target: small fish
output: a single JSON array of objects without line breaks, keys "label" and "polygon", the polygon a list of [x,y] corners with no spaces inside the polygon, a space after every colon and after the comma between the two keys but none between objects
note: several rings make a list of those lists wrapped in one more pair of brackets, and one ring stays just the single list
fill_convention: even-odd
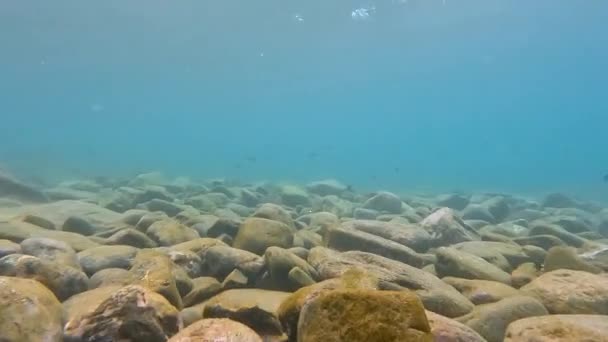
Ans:
[{"label": "small fish", "polygon": [[254,156],[250,156],[246,158],[247,161],[251,163],[253,163],[257,162],[257,158]]},{"label": "small fish", "polygon": [[316,159],[319,155],[318,153],[313,151],[314,152],[310,152],[307,154],[307,158],[310,159]]},{"label": "small fish", "polygon": [[603,177],[604,182],[608,182],[608,174],[605,174]]}]

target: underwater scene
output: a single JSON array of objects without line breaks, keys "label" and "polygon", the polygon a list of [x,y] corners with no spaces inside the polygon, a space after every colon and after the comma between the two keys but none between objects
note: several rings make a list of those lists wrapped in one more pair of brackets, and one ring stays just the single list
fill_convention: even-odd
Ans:
[{"label": "underwater scene", "polygon": [[309,0],[195,0],[3,1],[0,11],[0,342],[381,342],[406,341],[467,342],[608,342],[608,2],[604,0]]}]

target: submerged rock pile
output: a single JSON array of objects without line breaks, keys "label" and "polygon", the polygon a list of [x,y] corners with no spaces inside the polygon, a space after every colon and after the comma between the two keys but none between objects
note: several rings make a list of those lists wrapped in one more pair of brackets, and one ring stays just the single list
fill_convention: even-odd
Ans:
[{"label": "submerged rock pile", "polygon": [[336,180],[317,181],[307,185],[237,184],[220,180],[196,183],[183,179],[167,181],[157,174],[143,174],[128,180],[103,179],[65,182],[51,189],[36,189],[5,174],[0,175],[0,332],[2,341],[299,341],[347,341],[352,342],[433,341],[608,341],[608,209],[552,193],[540,202],[503,194],[403,196],[385,191],[367,194],[356,193]]}]

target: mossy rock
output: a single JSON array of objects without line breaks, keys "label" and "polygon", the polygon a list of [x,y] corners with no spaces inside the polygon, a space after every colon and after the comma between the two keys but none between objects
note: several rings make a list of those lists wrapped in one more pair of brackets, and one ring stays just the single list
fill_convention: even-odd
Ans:
[{"label": "mossy rock", "polygon": [[308,286],[302,288],[295,292],[282,302],[278,310],[278,314],[283,330],[287,333],[291,340],[295,340],[297,336],[297,325],[302,307],[309,301],[315,298],[324,292],[339,289],[376,289],[379,287],[378,280],[363,270],[354,268],[348,270],[339,278],[330,279]]},{"label": "mossy rock", "polygon": [[0,341],[39,341],[58,342],[62,341],[62,308],[60,303],[53,293],[37,280],[0,276]]},{"label": "mossy rock", "polygon": [[302,309],[298,324],[298,342],[314,342],[318,341],[335,342],[347,341],[352,342],[366,342],[433,341],[431,330],[422,303],[415,293],[408,291],[380,291],[360,289],[349,289],[324,292],[317,297],[309,301]]}]

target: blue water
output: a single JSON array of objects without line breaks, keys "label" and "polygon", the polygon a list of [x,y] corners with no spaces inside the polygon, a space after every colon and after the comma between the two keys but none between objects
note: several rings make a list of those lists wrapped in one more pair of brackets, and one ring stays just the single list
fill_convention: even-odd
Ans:
[{"label": "blue water", "polygon": [[[123,0],[83,1],[3,0],[0,7],[0,164],[24,174],[47,178],[129,174],[156,169],[172,175],[304,181],[332,177],[363,187],[402,190],[493,190],[528,193],[563,191],[591,198],[608,198],[608,184],[601,179],[608,170],[608,104],[606,100],[608,69],[608,2],[604,0],[461,0],[289,1]],[[350,15],[359,8],[368,9],[368,17]]]}]

